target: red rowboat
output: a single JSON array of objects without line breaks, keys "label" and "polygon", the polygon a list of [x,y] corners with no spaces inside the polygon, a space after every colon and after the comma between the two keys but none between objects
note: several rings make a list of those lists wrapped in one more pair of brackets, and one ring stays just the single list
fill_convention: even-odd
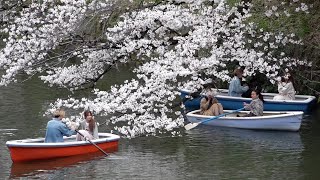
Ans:
[{"label": "red rowboat", "polygon": [[[34,160],[49,159],[54,158],[71,156],[84,154],[96,152],[101,151],[89,142],[85,141],[75,141],[75,135],[68,137],[64,137],[64,142],[54,143],[44,143],[44,138],[31,139],[17,140],[7,141],[6,144],[10,151],[12,161],[15,162],[30,161]],[[118,143],[120,136],[108,133],[99,133],[99,139],[92,140],[93,144],[94,143],[102,149],[106,150],[111,149],[113,150],[118,147]]]}]

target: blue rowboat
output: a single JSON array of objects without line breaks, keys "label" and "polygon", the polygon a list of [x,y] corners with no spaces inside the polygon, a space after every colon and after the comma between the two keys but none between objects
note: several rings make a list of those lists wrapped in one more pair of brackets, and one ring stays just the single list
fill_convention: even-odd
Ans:
[{"label": "blue rowboat", "polygon": [[[265,101],[264,104],[264,111],[299,111],[308,112],[315,103],[316,98],[314,96],[302,95],[296,95],[294,100],[273,100],[273,97],[277,95],[276,93],[262,93]],[[238,109],[243,107],[243,102],[250,103],[252,99],[251,98],[235,97],[228,96],[228,89],[218,89],[216,96],[215,96],[225,109],[232,110]],[[185,90],[181,90],[181,97],[187,109],[195,110],[200,108],[200,101],[203,95],[198,96],[200,97],[191,98],[189,96],[191,91]]]},{"label": "blue rowboat", "polygon": [[[249,113],[249,111],[241,111],[238,113],[228,114],[225,116],[202,123],[202,124],[207,125],[214,126],[227,127],[244,129],[263,130],[268,130],[291,131],[297,131],[300,129],[301,123],[303,116],[303,111],[290,111],[284,112],[268,111],[264,111],[263,116],[245,117],[241,117]],[[213,118],[216,116],[207,116],[199,114],[200,110],[196,110],[188,113],[186,115],[188,119],[191,123],[198,123],[207,119]],[[224,113],[231,112],[233,110],[225,110]],[[240,117],[236,116],[239,115]]]}]

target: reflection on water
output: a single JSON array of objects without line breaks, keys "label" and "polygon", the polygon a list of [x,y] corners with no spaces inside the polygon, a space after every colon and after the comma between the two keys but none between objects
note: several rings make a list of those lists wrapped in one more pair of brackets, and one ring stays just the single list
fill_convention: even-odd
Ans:
[{"label": "reflection on water", "polygon": [[297,152],[301,152],[303,149],[303,145],[301,141],[300,134],[296,132],[267,131],[258,131],[239,129],[228,128],[218,127],[213,128],[211,127],[203,126],[193,131],[188,131],[188,136],[192,137],[193,142],[195,137],[199,141],[196,146],[209,146],[213,145],[222,144],[224,148],[231,146],[232,150],[234,146],[243,150],[253,150],[276,151],[290,152],[292,151]]},{"label": "reflection on water", "polygon": [[[214,128],[205,126],[201,126],[193,131],[188,132],[188,150],[189,151],[193,152],[188,159],[190,161],[186,164],[192,164],[187,171],[194,171],[194,166],[195,162],[202,167],[201,171],[196,170],[191,176],[195,178],[199,176],[210,178],[215,177],[219,179],[223,178],[227,179],[231,177],[242,178],[264,178],[285,178],[290,177],[294,178],[299,176],[297,164],[299,164],[300,155],[303,150],[303,145],[301,141],[299,133],[289,132],[259,131],[246,130],[227,128]],[[271,175],[270,172],[276,173]],[[285,169],[291,169],[289,171]],[[286,165],[284,166],[284,161]]]},{"label": "reflection on water", "polygon": [[51,170],[56,170],[61,168],[65,168],[69,166],[75,166],[81,164],[87,163],[90,161],[97,160],[105,157],[98,152],[96,153],[88,154],[84,155],[74,156],[63,158],[61,158],[50,160],[35,161],[19,163],[12,163],[11,168],[10,178],[15,178],[31,176],[38,176],[42,173],[46,173]]},{"label": "reflection on water", "polygon": [[[71,166],[76,166],[82,164],[87,163],[90,161],[97,160],[101,160],[106,157],[105,155],[100,152],[95,152],[95,153],[73,156],[69,157],[44,160],[35,161],[23,162],[12,163],[11,168],[10,178],[26,177],[31,176],[38,176],[42,174],[40,173],[47,173],[53,170],[64,168]],[[105,152],[109,153],[113,153],[117,151],[119,147],[113,147],[105,150]]]}]

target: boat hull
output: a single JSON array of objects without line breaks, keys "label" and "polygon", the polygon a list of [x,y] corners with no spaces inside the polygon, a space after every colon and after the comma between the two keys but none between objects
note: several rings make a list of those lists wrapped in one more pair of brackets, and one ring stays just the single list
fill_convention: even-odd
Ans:
[{"label": "boat hull", "polygon": [[[85,141],[75,141],[75,135],[68,137],[64,137],[65,142],[59,143],[44,143],[44,138],[33,139],[19,140],[7,141],[6,145],[9,149],[12,161],[14,162],[31,161],[35,160],[48,159],[78,155],[92,153],[97,152],[100,150],[89,142]],[[119,136],[107,133],[99,133],[100,138],[92,141],[102,149],[106,150],[113,149],[118,147],[118,141],[120,138]]]},{"label": "boat hull", "polygon": [[[311,108],[311,107],[315,102],[315,96],[296,95],[296,100],[273,100],[273,97],[277,94],[271,93],[263,93],[265,102],[264,103],[264,110],[267,111],[299,111],[308,112]],[[224,109],[233,110],[238,109],[243,107],[243,102],[250,103],[252,98],[232,97],[228,96],[227,94],[227,90],[223,89],[221,89],[219,93],[215,96],[219,102],[220,103],[221,103],[224,108]],[[184,100],[184,105],[185,105],[187,109],[192,109],[192,110],[201,108],[200,107],[200,101],[203,96],[198,97],[191,99],[186,98],[190,92],[182,89],[180,97]]]},{"label": "boat hull", "polygon": [[[216,126],[236,128],[246,129],[263,130],[270,130],[293,131],[298,131],[300,128],[303,115],[303,111],[281,112],[274,112],[270,111],[268,112],[264,112],[264,116],[246,117],[236,117],[236,114],[227,115],[226,117],[222,117],[203,123],[205,125]],[[187,113],[187,117],[190,122],[194,123],[198,123],[209,118],[213,118],[215,116],[209,116],[199,115],[200,110],[197,110]],[[241,111],[242,115],[249,113],[250,112],[245,111]],[[232,111],[224,111],[227,113]]]}]

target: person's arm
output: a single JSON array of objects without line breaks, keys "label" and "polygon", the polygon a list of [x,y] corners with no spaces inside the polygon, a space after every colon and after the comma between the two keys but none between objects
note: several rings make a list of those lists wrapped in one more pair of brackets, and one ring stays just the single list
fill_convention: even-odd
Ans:
[{"label": "person's arm", "polygon": [[252,102],[249,104],[248,104],[244,102],[244,104],[243,102],[245,110],[251,110],[252,108],[252,103],[254,102]]},{"label": "person's arm", "polygon": [[249,88],[247,87],[249,86],[241,86],[241,83],[239,79],[235,81],[234,84],[234,92],[238,93],[239,94],[246,92]]},{"label": "person's arm", "polygon": [[279,81],[278,86],[278,93],[281,95],[285,94],[284,91],[285,93],[285,89],[281,81],[280,83]]},{"label": "person's arm", "polygon": [[208,101],[204,98],[202,98],[200,102],[200,109],[203,110],[207,110],[209,105],[209,99]]},{"label": "person's arm", "polygon": [[293,86],[291,82],[286,83],[288,84],[282,85],[281,82],[278,86],[279,95],[280,94],[286,95],[287,94],[291,91],[295,92],[294,91],[294,90]]},{"label": "person's arm", "polygon": [[77,133],[76,132],[76,131],[70,129],[64,124],[62,122],[59,128],[61,132],[64,136],[70,136]]}]

